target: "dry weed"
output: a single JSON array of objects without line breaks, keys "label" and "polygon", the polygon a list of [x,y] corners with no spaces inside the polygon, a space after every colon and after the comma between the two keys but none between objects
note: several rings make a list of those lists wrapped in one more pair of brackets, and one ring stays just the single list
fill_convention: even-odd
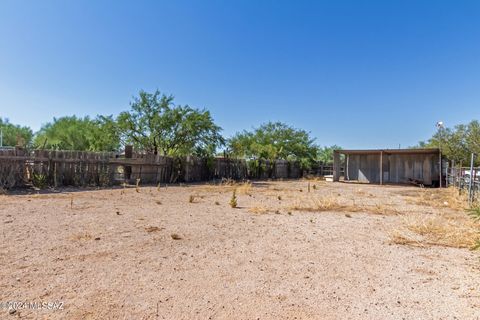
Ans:
[{"label": "dry weed", "polygon": [[355,191],[355,194],[359,196],[368,197],[375,197],[375,195],[366,191],[365,191],[362,189],[357,189],[359,190]]},{"label": "dry weed", "polygon": [[396,215],[401,213],[390,204],[356,205],[354,200],[352,204],[341,202],[338,197],[331,195],[315,198],[311,197],[298,200],[291,206],[288,209],[300,211],[315,212],[322,212],[326,211],[339,212],[362,212],[381,215]]},{"label": "dry weed", "polygon": [[148,226],[150,227],[146,227],[145,230],[145,231],[149,233],[153,232],[157,232],[161,230],[162,229],[156,226]]},{"label": "dry weed", "polygon": [[408,236],[406,232],[403,232],[399,230],[394,230],[390,235],[390,239],[392,243],[402,245],[408,245],[412,246],[423,247],[424,245],[422,242],[416,239],[413,236],[409,235]]},{"label": "dry weed", "polygon": [[410,202],[414,204],[436,208],[448,208],[456,210],[463,210],[467,208],[467,199],[465,194],[459,193],[458,189],[452,187],[447,188],[423,189],[418,189],[418,192],[414,195],[409,195],[408,198],[410,198]]},{"label": "dry weed", "polygon": [[238,194],[243,194],[250,195],[253,185],[250,181],[238,183],[232,180],[225,180],[220,184],[211,184],[202,186],[198,188],[198,191],[209,193],[223,193],[232,192],[235,188]]},{"label": "dry weed", "polygon": [[237,200],[236,193],[236,189],[234,189],[232,195],[232,196],[229,203],[231,207],[232,208],[236,208],[237,206]]},{"label": "dry weed", "polygon": [[71,240],[78,241],[84,241],[91,240],[93,238],[92,235],[89,234],[85,232],[84,233],[80,233],[72,236],[71,239]]},{"label": "dry weed", "polygon": [[259,206],[257,207],[252,207],[247,210],[251,213],[260,214],[265,214],[269,212],[270,210],[267,208],[263,206]]},{"label": "dry weed", "polygon": [[250,195],[252,187],[252,183],[250,182],[243,182],[245,183],[237,184],[236,188],[236,192],[240,194]]},{"label": "dry weed", "polygon": [[412,215],[405,217],[405,226],[408,232],[421,236],[421,239],[416,239],[412,236],[408,236],[406,231],[397,230],[392,236],[392,242],[399,244],[403,244],[419,246],[420,245],[434,245],[459,248],[473,248],[480,239],[479,229],[480,225],[471,219],[464,213],[458,213],[454,214],[449,214],[431,215],[427,216],[420,214]]},{"label": "dry weed", "polygon": [[311,197],[302,199],[298,201],[288,208],[288,209],[292,210],[312,212],[333,211],[346,211],[347,206],[339,202],[335,197],[329,196],[322,197]]},{"label": "dry weed", "polygon": [[462,213],[462,214],[451,215],[443,214],[445,215],[425,216],[418,215],[407,217],[406,226],[409,230],[418,234],[424,237],[427,244],[439,245],[460,248],[472,248],[476,243],[479,238],[479,225]]},{"label": "dry weed", "polygon": [[395,208],[392,204],[376,204],[372,206],[366,206],[364,207],[366,212],[373,214],[384,215],[397,215],[401,213],[400,211]]}]

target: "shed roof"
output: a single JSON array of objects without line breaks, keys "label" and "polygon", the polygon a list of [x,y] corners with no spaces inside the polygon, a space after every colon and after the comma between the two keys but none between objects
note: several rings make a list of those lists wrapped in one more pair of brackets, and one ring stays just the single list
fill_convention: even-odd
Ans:
[{"label": "shed roof", "polygon": [[441,149],[435,148],[418,148],[416,149],[367,149],[345,150],[335,150],[333,151],[342,154],[379,154],[383,152],[385,154],[439,154]]}]

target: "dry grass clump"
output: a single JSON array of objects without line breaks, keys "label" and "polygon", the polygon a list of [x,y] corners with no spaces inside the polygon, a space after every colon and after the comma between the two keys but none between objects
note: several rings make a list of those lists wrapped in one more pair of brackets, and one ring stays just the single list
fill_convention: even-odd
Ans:
[{"label": "dry grass clump", "polygon": [[241,183],[236,185],[236,191],[238,194],[242,194],[249,195],[251,192],[252,187],[252,183],[248,181],[247,182]]},{"label": "dry grass clump", "polygon": [[161,230],[162,229],[156,226],[149,226],[145,228],[145,231],[149,233],[153,232],[157,232]]},{"label": "dry grass clump", "polygon": [[461,194],[457,189],[453,187],[447,188],[423,189],[418,189],[417,195],[409,195],[409,197],[413,203],[419,205],[432,207],[437,208],[448,208],[456,210],[463,210],[467,208],[467,199],[465,194]]},{"label": "dry grass clump", "polygon": [[225,179],[219,184],[214,184],[204,185],[196,189],[201,192],[212,193],[223,193],[232,192],[235,188],[238,194],[245,194],[250,195],[253,187],[251,181],[241,182],[236,182],[230,179]]},{"label": "dry grass clump", "polygon": [[269,212],[270,210],[266,207],[262,206],[258,206],[256,207],[252,207],[247,210],[251,213],[260,214],[265,214]]},{"label": "dry grass clump", "polygon": [[395,244],[404,245],[408,245],[412,246],[423,247],[425,246],[422,242],[411,235],[406,233],[399,230],[394,230],[390,235],[391,242]]},{"label": "dry grass clump", "polygon": [[359,189],[355,191],[355,194],[360,196],[369,197],[376,197],[371,193],[367,192],[362,189]]},{"label": "dry grass clump", "polygon": [[[414,240],[424,245],[435,245],[459,248],[473,248],[479,240],[480,236],[479,232],[480,224],[471,219],[463,213],[433,215],[427,216],[419,214],[409,216],[405,218],[405,226],[407,230],[423,237],[419,240]],[[393,242],[402,244],[400,240],[402,236],[406,239],[403,244],[410,244],[412,237],[405,236],[405,232],[398,231]]]},{"label": "dry grass clump", "polygon": [[480,205],[479,207],[476,203],[475,205],[468,209],[467,210],[467,211],[471,218],[475,221],[480,221]]},{"label": "dry grass clump", "polygon": [[280,187],[275,185],[271,186],[270,187],[269,185],[268,190],[275,191],[287,191],[291,189],[289,189],[284,187]]},{"label": "dry grass clump", "polygon": [[364,207],[365,211],[372,214],[385,215],[396,215],[401,214],[401,212],[393,206],[390,204],[376,204],[372,206],[366,206]]},{"label": "dry grass clump", "polygon": [[[405,227],[404,231],[397,231],[391,237],[393,242],[398,244],[415,245],[434,245],[459,248],[474,248],[480,244],[480,221],[475,219],[477,210],[473,208],[467,210],[468,214],[464,213],[468,206],[466,196],[461,194],[454,187],[443,189],[419,189],[415,194],[410,193],[406,195],[414,204],[436,208],[446,208],[454,210],[435,210],[432,214],[428,215],[419,213],[411,214],[405,217],[404,223]],[[413,234],[417,236],[407,236],[406,233]]]},{"label": "dry grass clump", "polygon": [[308,180],[312,181],[325,182],[325,178],[326,177],[320,176],[307,175],[303,177],[302,180],[307,180],[308,182]]},{"label": "dry grass clump", "polygon": [[294,210],[312,212],[322,212],[326,211],[341,212],[362,212],[381,215],[396,215],[401,213],[391,205],[387,204],[365,205],[350,204],[339,201],[339,197],[331,195],[327,196],[319,197],[309,197],[298,200],[291,206],[287,209]]},{"label": "dry grass clump", "polygon": [[325,196],[321,197],[311,197],[302,199],[298,201],[288,208],[288,209],[292,210],[312,212],[335,211],[350,211],[348,206],[339,202],[338,199],[332,196]]},{"label": "dry grass clump", "polygon": [[90,240],[94,237],[93,236],[86,232],[82,233],[76,234],[72,236],[71,235],[71,240],[78,241],[85,241]]}]

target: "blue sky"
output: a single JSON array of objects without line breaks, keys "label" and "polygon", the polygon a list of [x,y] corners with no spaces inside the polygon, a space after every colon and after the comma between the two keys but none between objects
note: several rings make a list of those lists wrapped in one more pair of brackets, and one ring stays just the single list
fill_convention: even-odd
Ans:
[{"label": "blue sky", "polygon": [[436,121],[442,120],[449,126],[480,118],[480,1],[474,1],[252,1],[48,1],[18,1],[2,0],[0,4],[0,117],[8,117],[11,122],[30,126],[36,130],[54,117],[74,114],[78,115],[115,114],[127,109],[132,98],[141,88],[151,92],[157,88],[176,97],[176,103],[209,109],[226,136],[271,120],[283,121],[311,132],[320,145],[338,144],[346,148],[386,148],[405,147],[428,138],[434,131]]}]

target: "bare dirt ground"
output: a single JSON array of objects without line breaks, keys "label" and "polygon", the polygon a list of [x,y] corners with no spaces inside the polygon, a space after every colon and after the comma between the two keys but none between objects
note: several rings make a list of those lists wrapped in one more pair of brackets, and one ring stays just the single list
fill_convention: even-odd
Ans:
[{"label": "bare dirt ground", "polygon": [[[359,185],[311,181],[310,193],[307,180],[306,181],[258,182],[249,185],[225,186],[197,185],[150,187],[90,191],[63,190],[59,193],[2,195],[0,201],[0,302],[15,301],[63,302],[63,310],[0,309],[0,319],[350,319],[480,319],[480,262],[478,253],[468,250],[472,237],[460,238],[472,230],[464,212],[449,210],[447,201],[436,205],[423,201],[439,190],[426,191],[413,187]],[[228,204],[236,187],[238,208],[231,208]]]}]

